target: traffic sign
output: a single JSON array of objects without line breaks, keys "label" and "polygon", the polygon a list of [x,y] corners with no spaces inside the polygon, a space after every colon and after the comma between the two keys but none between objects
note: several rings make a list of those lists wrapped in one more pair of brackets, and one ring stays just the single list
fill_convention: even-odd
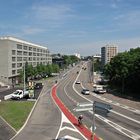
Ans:
[{"label": "traffic sign", "polygon": [[100,108],[108,110],[112,109],[111,105],[100,102],[94,101],[95,110],[97,107],[97,109]]}]

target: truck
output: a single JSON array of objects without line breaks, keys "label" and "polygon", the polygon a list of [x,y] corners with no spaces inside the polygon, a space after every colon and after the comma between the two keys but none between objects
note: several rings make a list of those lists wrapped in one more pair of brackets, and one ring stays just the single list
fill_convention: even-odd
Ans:
[{"label": "truck", "polygon": [[27,91],[20,90],[16,90],[16,91],[12,93],[12,95],[11,99],[18,99],[16,100],[24,98],[29,98],[29,92]]},{"label": "truck", "polygon": [[93,86],[94,90],[93,90],[95,93],[102,94],[106,93],[106,91],[103,87],[102,85],[95,85]]}]

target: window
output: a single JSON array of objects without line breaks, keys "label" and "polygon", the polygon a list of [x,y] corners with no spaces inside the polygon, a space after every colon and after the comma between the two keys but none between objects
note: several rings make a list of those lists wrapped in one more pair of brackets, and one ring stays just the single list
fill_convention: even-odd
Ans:
[{"label": "window", "polygon": [[32,51],[32,47],[29,47],[29,50]]},{"label": "window", "polygon": [[16,61],[16,57],[12,57],[12,60],[13,62]]},{"label": "window", "polygon": [[32,56],[32,52],[29,52],[29,56]]},{"label": "window", "polygon": [[12,65],[12,68],[15,68],[16,66],[16,64],[14,62]]},{"label": "window", "polygon": [[22,61],[22,57],[17,57],[17,61]]},{"label": "window", "polygon": [[17,44],[17,49],[22,49],[22,45],[21,44]]},{"label": "window", "polygon": [[27,50],[28,47],[26,46],[24,46],[24,50]]},{"label": "window", "polygon": [[36,51],[36,48],[33,48],[33,51]]},{"label": "window", "polygon": [[12,50],[12,55],[15,55],[16,53],[16,51],[14,50]]},{"label": "window", "polygon": [[24,57],[23,60],[26,61],[27,61],[27,57]]},{"label": "window", "polygon": [[22,55],[22,51],[17,51],[17,55]]},{"label": "window", "polygon": [[12,70],[12,75],[16,74],[16,70]]},{"label": "window", "polygon": [[23,55],[27,56],[28,53],[24,51],[23,54]]},{"label": "window", "polygon": [[32,59],[33,58],[29,57],[29,61],[32,61]]}]

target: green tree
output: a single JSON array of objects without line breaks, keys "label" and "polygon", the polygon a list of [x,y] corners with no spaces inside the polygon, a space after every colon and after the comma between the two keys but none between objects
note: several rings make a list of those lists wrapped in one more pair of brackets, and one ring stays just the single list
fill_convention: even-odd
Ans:
[{"label": "green tree", "polygon": [[104,73],[110,80],[110,84],[121,87],[122,89],[122,93],[124,93],[125,89],[129,90],[130,91],[135,91],[133,95],[131,96],[140,96],[140,95],[137,94],[139,90],[138,87],[139,87],[140,75],[140,48],[135,48],[137,49],[130,49],[130,51],[126,52],[120,53],[111,60],[104,68]]}]

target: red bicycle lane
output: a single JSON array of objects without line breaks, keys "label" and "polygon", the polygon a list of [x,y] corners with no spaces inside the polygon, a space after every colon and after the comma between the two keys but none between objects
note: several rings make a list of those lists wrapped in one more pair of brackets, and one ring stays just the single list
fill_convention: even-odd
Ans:
[{"label": "red bicycle lane", "polygon": [[[58,99],[56,88],[57,90],[57,86],[55,85],[52,89],[52,96],[54,100],[61,110],[70,121],[85,137],[89,140],[92,140],[93,138],[92,132],[84,126],[84,125],[79,127],[77,118],[69,111],[59,98]],[[95,134],[94,136],[94,140],[100,140]]]}]

